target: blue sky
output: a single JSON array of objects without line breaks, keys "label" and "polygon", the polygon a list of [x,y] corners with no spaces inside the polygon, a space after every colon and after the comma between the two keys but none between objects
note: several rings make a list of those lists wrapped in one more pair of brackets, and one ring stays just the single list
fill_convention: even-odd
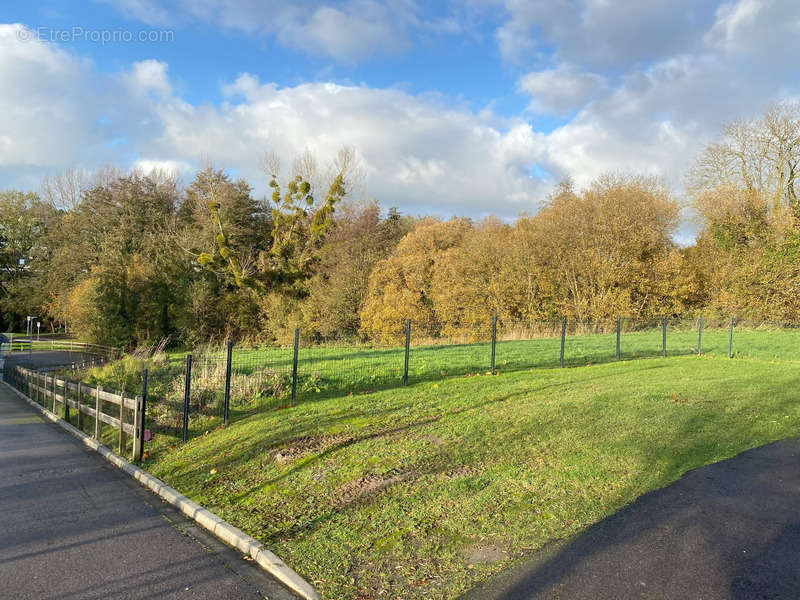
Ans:
[{"label": "blue sky", "polygon": [[[89,2],[5,2],[0,9],[0,140],[0,186],[36,189],[42,177],[71,167],[91,171],[102,165],[172,169],[186,179],[208,161],[246,177],[260,194],[267,181],[260,167],[265,153],[277,153],[288,170],[293,157],[307,149],[323,167],[345,146],[355,149],[364,173],[358,193],[415,213],[516,216],[520,211],[534,212],[555,183],[568,176],[583,186],[607,170],[658,174],[681,196],[685,170],[726,121],[755,116],[772,102],[797,100],[799,81],[791,58],[800,50],[800,9],[791,0],[546,0],[457,0],[425,3],[412,0],[273,1],[239,0],[108,0]],[[107,31],[136,36],[141,31],[166,35],[165,41],[92,41]]]}]

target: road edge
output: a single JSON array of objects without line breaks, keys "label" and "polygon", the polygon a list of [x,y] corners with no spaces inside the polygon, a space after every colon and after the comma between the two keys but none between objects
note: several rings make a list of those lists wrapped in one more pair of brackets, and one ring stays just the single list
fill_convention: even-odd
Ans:
[{"label": "road edge", "polygon": [[108,448],[29,398],[3,380],[4,386],[26,402],[48,420],[53,422],[97,452],[108,461],[149,489],[220,540],[249,556],[264,570],[305,600],[321,600],[321,597],[311,585],[276,555],[266,548],[263,544],[222,519],[207,509],[192,501],[153,475],[116,454]]}]

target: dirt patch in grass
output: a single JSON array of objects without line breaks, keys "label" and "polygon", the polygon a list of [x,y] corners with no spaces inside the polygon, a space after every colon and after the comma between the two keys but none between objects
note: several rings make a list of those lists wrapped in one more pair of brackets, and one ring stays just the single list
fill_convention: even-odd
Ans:
[{"label": "dirt patch in grass", "polygon": [[445,441],[440,437],[433,434],[427,434],[422,437],[423,441],[427,442],[435,446],[440,446],[444,445]]},{"label": "dirt patch in grass", "polygon": [[357,502],[374,496],[386,489],[400,482],[408,480],[413,477],[413,472],[409,471],[392,474],[379,475],[371,474],[347,482],[338,487],[334,492],[333,504],[338,508],[342,508]]},{"label": "dirt patch in grass", "polygon": [[485,544],[483,545],[474,545],[463,549],[460,553],[466,560],[467,565],[486,564],[492,564],[506,559],[509,555],[503,549],[498,546],[491,544]]},{"label": "dirt patch in grass", "polygon": [[480,472],[476,468],[466,465],[461,465],[446,472],[444,475],[447,479],[454,479],[473,476],[477,475]]},{"label": "dirt patch in grass", "polygon": [[272,457],[277,463],[282,464],[296,460],[307,454],[313,453],[318,454],[336,446],[344,445],[353,440],[352,436],[342,435],[324,435],[320,436],[305,436],[289,440],[287,446],[277,450],[272,453]]}]

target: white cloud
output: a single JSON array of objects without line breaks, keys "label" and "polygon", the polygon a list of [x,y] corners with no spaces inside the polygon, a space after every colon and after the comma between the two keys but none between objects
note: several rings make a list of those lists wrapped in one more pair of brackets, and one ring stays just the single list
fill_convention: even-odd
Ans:
[{"label": "white cloud", "polygon": [[712,57],[681,56],[659,62],[647,68],[630,70],[618,87],[595,99],[566,124],[546,136],[547,152],[547,166],[555,173],[571,174],[582,186],[603,172],[611,170],[630,170],[664,176],[677,191],[681,191],[683,174],[707,142],[718,134],[723,123],[739,116],[757,114],[763,107],[764,98],[772,91],[756,85],[746,85],[741,75],[733,68]]},{"label": "white cloud", "polygon": [[796,56],[800,49],[800,11],[795,0],[739,0],[722,4],[716,12],[716,20],[704,38],[709,47],[723,52],[753,68],[764,69],[774,72],[782,68],[796,69]]},{"label": "white cloud", "polygon": [[[32,32],[18,24],[0,25],[0,133],[0,168],[51,165],[73,160],[80,162],[100,153],[105,141],[103,133],[93,126],[100,112],[90,63],[65,52],[52,45],[33,39]],[[73,147],[80,138],[80,148]]]},{"label": "white cloud", "polygon": [[169,9],[156,0],[100,0],[117,7],[126,16],[153,25],[179,25],[194,21],[204,22],[231,32],[243,32],[249,35],[273,36],[282,46],[308,54],[326,56],[343,63],[361,62],[378,55],[395,53],[408,46],[411,29],[419,28],[446,31],[457,31],[455,24],[448,19],[427,23],[419,18],[419,7],[411,0],[396,0],[392,2],[381,2],[377,0],[350,0],[334,3],[317,0],[297,0],[293,2],[238,0],[181,0]]},{"label": "white cloud", "polygon": [[148,59],[139,62],[135,62],[130,72],[126,73],[122,76],[124,82],[128,86],[132,93],[146,96],[152,94],[162,97],[168,97],[172,92],[172,87],[168,78],[168,66],[165,62],[152,59]]},{"label": "white cloud", "polygon": [[224,88],[229,95],[243,95],[243,101],[216,109],[172,102],[158,108],[163,134],[152,147],[152,152],[161,156],[178,154],[195,163],[209,157],[219,164],[233,166],[263,189],[263,176],[257,168],[265,151],[274,151],[287,160],[307,148],[324,162],[333,158],[342,146],[355,146],[365,166],[367,189],[385,205],[398,205],[409,211],[478,214],[494,211],[511,217],[521,210],[533,210],[548,188],[541,180],[529,177],[528,172],[537,159],[535,136],[528,125],[518,120],[504,133],[470,112],[452,109],[428,98],[417,97],[398,90],[336,85],[328,83],[279,88],[273,84],[260,84],[254,76],[245,74]]},{"label": "white cloud", "polygon": [[[507,17],[496,33],[501,54],[508,62],[526,64],[533,60],[548,60],[547,52],[554,50],[556,62],[567,62],[599,68],[612,66],[618,67],[661,58],[676,52],[688,52],[701,43],[697,34],[713,21],[713,3],[709,0],[589,0],[538,2],[523,0],[506,0],[502,3]],[[494,0],[485,0],[493,8],[498,3]]]},{"label": "white cloud", "polygon": [[605,78],[595,73],[580,72],[574,68],[566,66],[559,66],[558,68],[532,72],[521,78],[519,82],[519,88],[532,96],[529,108],[537,112],[562,116],[568,114],[604,90],[607,84]]},{"label": "white cloud", "polygon": [[[716,8],[705,2],[653,2],[651,15],[636,3],[587,0],[567,5],[506,0],[507,15],[496,37],[515,60],[533,55],[519,70],[518,90],[530,96],[533,111],[571,117],[548,134],[535,131],[523,118],[503,118],[489,111],[455,108],[438,95],[414,95],[399,90],[314,82],[285,88],[245,73],[221,87],[224,100],[219,106],[190,104],[178,95],[165,62],[144,60],[109,75],[99,74],[90,63],[51,44],[18,41],[20,26],[0,26],[0,164],[5,182],[30,182],[34,174],[71,166],[90,168],[105,163],[176,168],[183,173],[210,160],[248,178],[260,193],[266,189],[258,164],[265,151],[275,150],[286,161],[307,148],[325,163],[343,146],[355,146],[365,163],[368,191],[386,205],[397,205],[408,211],[513,216],[520,210],[534,210],[553,184],[529,175],[546,171],[556,180],[569,174],[581,185],[607,170],[632,170],[663,175],[680,191],[684,170],[726,121],[760,113],[769,102],[800,95],[800,82],[793,74],[794,58],[799,50],[798,12],[788,0],[740,0]],[[366,22],[383,19],[379,4],[345,1],[326,13],[317,2],[302,16],[291,6],[273,12],[280,23],[270,27],[276,37],[289,24],[312,28],[315,10],[321,19],[362,18]],[[220,26],[245,28],[244,17],[250,16],[253,33],[268,27],[255,16],[263,8],[240,1],[223,17],[218,0],[198,0],[192,19],[220,19]],[[316,51],[336,54],[341,59],[368,51],[376,43],[333,38],[320,42]],[[397,10],[416,18],[415,6],[401,2]],[[401,25],[396,44],[405,44]],[[552,54],[539,54],[546,45]]]},{"label": "white cloud", "polygon": [[522,210],[534,210],[549,186],[528,174],[538,158],[539,141],[528,125],[520,120],[504,121],[504,130],[498,129],[496,115],[451,108],[435,95],[415,96],[399,90],[317,83],[282,88],[245,73],[222,88],[222,93],[238,102],[223,102],[221,106],[190,104],[177,96],[168,76],[168,64],[153,60],[140,61],[117,74],[100,74],[87,63],[49,43],[31,42],[25,45],[16,39],[17,26],[0,28],[0,78],[9,84],[0,88],[0,169],[6,185],[31,185],[32,172],[40,176],[69,167],[95,168],[108,162],[122,166],[177,171],[183,175],[210,160],[247,178],[263,194],[267,182],[258,167],[265,152],[275,151],[287,162],[307,148],[324,163],[334,158],[343,145],[355,147],[364,163],[367,190],[386,206],[396,205],[410,212],[478,215],[493,212],[512,217]]},{"label": "white cloud", "polygon": [[799,97],[800,81],[793,75],[800,44],[800,11],[795,0],[737,0],[720,4],[703,0],[655,0],[649,3],[630,0],[578,0],[574,2],[528,2],[521,0],[473,0],[504,8],[505,16],[495,35],[503,59],[519,66],[540,65],[518,80],[518,90],[532,96],[530,108],[537,112],[562,116],[577,108],[571,120],[542,137],[541,166],[557,177],[569,174],[582,186],[606,170],[633,170],[665,176],[678,192],[682,189],[683,175],[706,143],[718,135],[723,122],[757,115],[771,102]]},{"label": "white cloud", "polygon": [[132,168],[146,174],[157,172],[170,174],[178,177],[187,176],[191,176],[193,169],[192,165],[185,161],[171,160],[162,160],[156,159],[140,158],[133,163]]}]

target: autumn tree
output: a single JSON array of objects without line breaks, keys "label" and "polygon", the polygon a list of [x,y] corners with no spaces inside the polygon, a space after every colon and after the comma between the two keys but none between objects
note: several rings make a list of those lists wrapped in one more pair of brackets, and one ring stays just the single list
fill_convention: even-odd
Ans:
[{"label": "autumn tree", "polygon": [[354,338],[358,335],[360,327],[360,311],[366,301],[369,276],[376,264],[393,252],[397,244],[412,226],[412,220],[403,216],[393,207],[384,217],[377,202],[371,201],[363,204],[351,203],[342,207],[320,252],[314,274],[308,282],[308,297],[302,302],[303,329],[319,339]]},{"label": "autumn tree", "polygon": [[534,253],[532,258],[546,268],[554,293],[554,299],[559,312],[571,319],[593,321],[607,320],[619,314],[637,318],[651,318],[680,309],[682,292],[680,279],[681,259],[672,238],[678,224],[679,206],[655,179],[640,176],[606,175],[594,182],[588,189],[578,192],[568,187],[560,188],[541,211],[531,219]]},{"label": "autumn tree", "polygon": [[440,253],[435,259],[432,272],[430,297],[432,301],[436,320],[440,325],[442,334],[450,336],[466,336],[473,339],[489,336],[492,316],[496,315],[509,322],[518,319],[520,296],[515,273],[509,272],[507,268],[511,247],[512,228],[495,217],[478,222],[471,230],[465,232],[461,241]]},{"label": "autumn tree", "polygon": [[424,335],[440,335],[442,325],[435,312],[433,289],[434,272],[445,251],[461,244],[465,236],[473,228],[470,219],[455,218],[445,222],[430,218],[419,222],[415,228],[402,239],[391,256],[377,263],[369,278],[367,296],[361,312],[361,325],[363,333],[373,339],[385,342],[401,339],[406,318],[412,319],[418,332]]},{"label": "autumn tree", "polygon": [[800,226],[800,210],[796,188],[800,155],[800,103],[773,105],[759,118],[726,124],[720,139],[708,145],[690,172],[689,189],[701,228],[693,254],[703,267],[703,275],[707,283],[704,303],[714,312],[758,319],[792,320],[800,317],[800,269],[798,265]]}]

